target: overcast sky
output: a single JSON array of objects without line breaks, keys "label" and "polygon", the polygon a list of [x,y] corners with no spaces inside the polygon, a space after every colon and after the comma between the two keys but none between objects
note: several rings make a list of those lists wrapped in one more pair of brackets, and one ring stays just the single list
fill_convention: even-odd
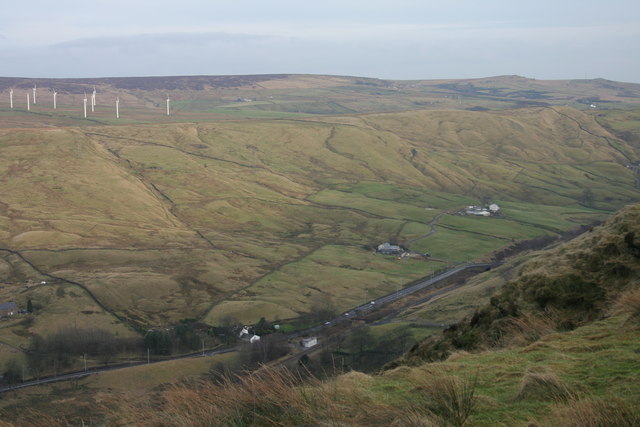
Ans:
[{"label": "overcast sky", "polygon": [[208,75],[294,73],[346,75],[395,79],[467,78],[514,74],[541,79],[603,78],[640,83],[640,0],[542,0],[530,1],[508,0],[324,0],[320,1],[290,0],[92,0],[88,1],[42,0],[16,1],[4,0],[0,11],[0,76],[29,77],[92,77],[170,75]]}]

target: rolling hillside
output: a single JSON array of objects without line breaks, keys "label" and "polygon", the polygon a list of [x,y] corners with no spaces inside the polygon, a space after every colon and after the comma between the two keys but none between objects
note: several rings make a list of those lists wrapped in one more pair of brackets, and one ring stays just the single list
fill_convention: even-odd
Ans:
[{"label": "rolling hillside", "polygon": [[[424,111],[270,121],[211,122],[0,130],[1,169],[4,183],[0,200],[0,247],[17,252],[22,260],[10,262],[2,281],[19,287],[16,262],[28,263],[65,286],[81,285],[103,308],[120,319],[139,326],[162,325],[192,316],[214,324],[228,314],[250,322],[264,316],[272,320],[296,317],[308,311],[315,297],[328,294],[339,311],[392,290],[449,263],[479,258],[516,240],[554,233],[604,218],[609,212],[638,199],[634,170],[628,166],[638,158],[636,147],[607,131],[589,114],[568,108],[553,107],[492,112],[462,112]],[[418,252],[431,252],[433,259],[395,259],[376,255],[364,247],[385,241],[401,242]],[[492,201],[503,206],[503,218],[477,218],[449,215],[465,206]],[[438,220],[437,233],[423,240],[437,214],[448,212]]]}]

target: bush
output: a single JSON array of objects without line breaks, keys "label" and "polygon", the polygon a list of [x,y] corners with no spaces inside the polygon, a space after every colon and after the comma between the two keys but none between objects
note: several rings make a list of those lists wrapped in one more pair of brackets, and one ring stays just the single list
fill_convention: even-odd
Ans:
[{"label": "bush", "polygon": [[544,281],[539,281],[529,286],[529,294],[537,305],[541,308],[545,308],[551,306],[561,309],[575,309],[593,313],[601,304],[606,294],[604,290],[596,283],[584,281],[579,275],[571,274],[554,280]]},{"label": "bush", "polygon": [[144,338],[144,344],[147,349],[149,349],[152,354],[157,355],[170,355],[172,351],[172,343],[171,336],[163,331],[158,331],[154,330],[147,333]]}]

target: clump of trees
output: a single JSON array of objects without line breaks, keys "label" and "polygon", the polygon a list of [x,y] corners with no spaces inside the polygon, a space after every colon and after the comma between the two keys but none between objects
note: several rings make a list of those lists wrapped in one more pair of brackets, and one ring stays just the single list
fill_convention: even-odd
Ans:
[{"label": "clump of trees", "polygon": [[44,372],[53,371],[54,373],[59,370],[69,368],[78,363],[83,358],[94,358],[107,365],[120,353],[141,353],[143,348],[141,339],[136,337],[124,338],[115,336],[112,332],[103,329],[93,328],[66,328],[47,336],[36,335],[32,336],[26,353],[27,365],[30,374],[39,378]]}]

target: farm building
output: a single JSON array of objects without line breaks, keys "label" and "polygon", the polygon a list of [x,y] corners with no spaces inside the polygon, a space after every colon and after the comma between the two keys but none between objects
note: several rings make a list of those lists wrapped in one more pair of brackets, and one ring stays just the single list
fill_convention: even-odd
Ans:
[{"label": "farm building", "polygon": [[468,206],[465,210],[465,214],[467,215],[482,216],[490,216],[491,214],[488,209],[479,207],[477,206]]},{"label": "farm building", "polygon": [[307,338],[304,338],[301,342],[302,347],[307,348],[313,347],[313,346],[317,345],[317,338],[315,337],[311,337]]},{"label": "farm building", "polygon": [[0,303],[0,317],[7,317],[12,316],[18,312],[18,308],[16,303],[14,302],[8,302],[4,303]]},{"label": "farm building", "polygon": [[385,242],[377,247],[377,251],[382,254],[389,255],[395,255],[402,254],[404,251],[401,247],[397,245],[393,245],[387,242]]}]

